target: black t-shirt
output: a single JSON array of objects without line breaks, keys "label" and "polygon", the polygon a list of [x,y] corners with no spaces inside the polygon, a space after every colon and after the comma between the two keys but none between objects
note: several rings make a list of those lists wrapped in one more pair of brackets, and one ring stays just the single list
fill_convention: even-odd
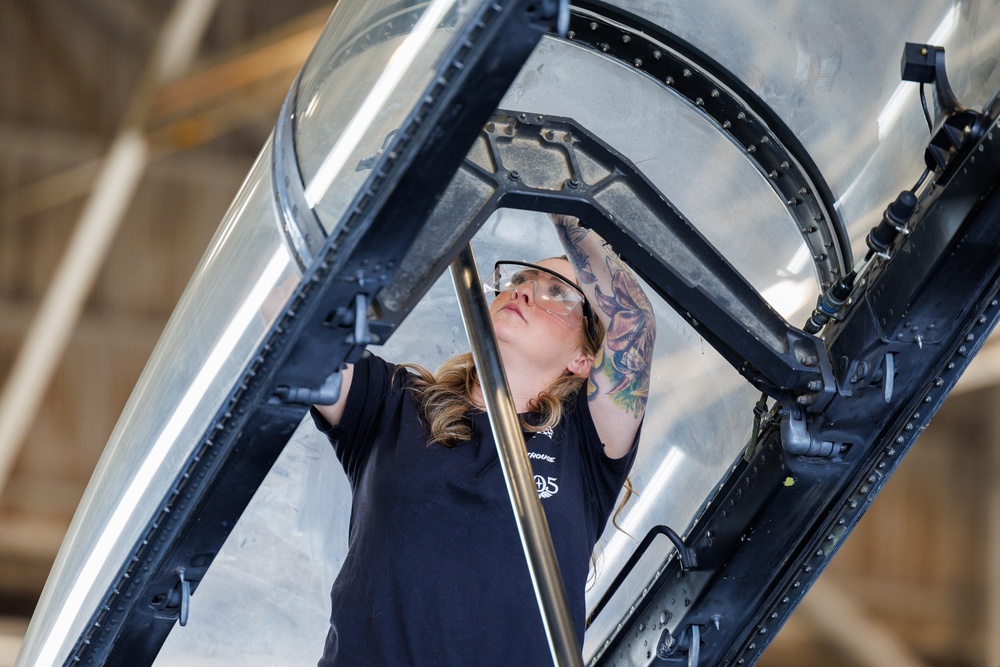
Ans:
[{"label": "black t-shirt", "polygon": [[[551,665],[550,653],[486,413],[472,414],[473,438],[452,448],[428,443],[428,435],[418,419],[418,407],[407,387],[409,376],[382,359],[369,357],[356,364],[341,424],[333,428],[314,409],[313,416],[320,430],[328,435],[352,485],[353,503],[347,556],[332,589],[331,625],[321,665]],[[582,390],[566,406],[563,419],[551,433],[526,433],[528,454],[551,533],[578,638],[582,641],[585,621],[585,590],[591,553],[620,492],[636,451],[618,460],[605,457]]]}]

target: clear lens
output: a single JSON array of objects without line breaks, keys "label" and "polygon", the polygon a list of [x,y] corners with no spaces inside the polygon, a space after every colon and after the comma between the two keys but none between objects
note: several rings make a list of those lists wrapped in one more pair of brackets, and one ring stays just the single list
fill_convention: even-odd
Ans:
[{"label": "clear lens", "polygon": [[532,291],[532,298],[539,307],[557,316],[564,317],[574,313],[583,302],[583,297],[576,287],[561,277],[541,267],[509,263],[499,263],[484,283],[490,290],[498,293],[509,292],[530,287]]}]

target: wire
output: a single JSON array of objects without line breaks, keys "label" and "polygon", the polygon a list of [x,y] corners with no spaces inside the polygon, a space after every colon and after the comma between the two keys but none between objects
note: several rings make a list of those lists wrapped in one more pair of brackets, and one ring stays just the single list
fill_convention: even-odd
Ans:
[{"label": "wire", "polygon": [[924,86],[925,84],[921,82],[920,89],[920,98],[924,116],[929,130],[931,132],[933,131],[933,127],[927,103]]},{"label": "wire", "polygon": [[910,190],[914,195],[924,182],[929,174],[931,169],[926,167],[923,173],[916,183]]}]

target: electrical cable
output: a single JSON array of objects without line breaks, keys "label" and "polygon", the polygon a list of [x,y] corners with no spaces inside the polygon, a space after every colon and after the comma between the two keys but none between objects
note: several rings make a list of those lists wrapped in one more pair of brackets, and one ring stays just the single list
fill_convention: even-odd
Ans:
[{"label": "electrical cable", "polygon": [[919,90],[922,109],[928,128],[929,132],[933,132],[933,126],[928,107],[924,87],[924,83],[921,83]]}]

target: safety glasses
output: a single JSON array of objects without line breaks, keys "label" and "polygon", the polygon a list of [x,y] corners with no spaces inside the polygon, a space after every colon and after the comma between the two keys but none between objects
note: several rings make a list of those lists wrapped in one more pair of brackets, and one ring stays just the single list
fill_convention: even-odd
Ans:
[{"label": "safety glasses", "polygon": [[582,290],[574,283],[556,272],[538,265],[515,261],[499,261],[483,282],[484,287],[498,295],[502,293],[530,289],[533,301],[538,306],[570,326],[574,325],[579,317],[585,318],[589,330],[593,333],[593,316],[591,307]]}]

